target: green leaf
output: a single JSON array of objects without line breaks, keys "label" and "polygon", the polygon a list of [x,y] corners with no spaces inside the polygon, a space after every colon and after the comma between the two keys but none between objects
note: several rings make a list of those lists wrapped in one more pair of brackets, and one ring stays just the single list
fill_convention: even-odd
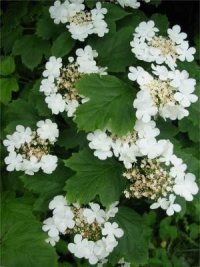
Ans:
[{"label": "green leaf", "polygon": [[63,32],[54,42],[51,49],[52,55],[56,57],[62,57],[66,55],[71,51],[75,44],[75,41],[71,38],[71,34],[70,33],[66,31],[67,32]]},{"label": "green leaf", "polygon": [[76,87],[79,93],[90,98],[90,101],[82,105],[77,109],[75,121],[77,123],[79,130],[92,131],[98,129],[103,129],[108,126],[112,131],[114,133],[121,135],[125,134],[129,131],[133,129],[133,126],[136,119],[135,117],[135,113],[133,109],[133,102],[135,94],[134,89],[130,86],[119,79],[113,76],[108,75],[104,76],[100,76],[96,74],[92,74],[94,75],[85,76],[78,81]]},{"label": "green leaf", "polygon": [[8,75],[12,74],[15,70],[15,63],[13,57],[9,56],[7,57],[3,57],[5,58],[1,59],[0,72],[0,74],[5,76]]},{"label": "green leaf", "polygon": [[165,218],[161,221],[160,226],[159,232],[160,234],[161,239],[167,241],[165,240],[171,239],[169,240],[174,240],[176,239],[178,234],[177,232],[177,228],[175,226],[171,225],[172,219],[171,217],[166,217],[168,218]]},{"label": "green leaf", "polygon": [[110,20],[116,21],[121,19],[127,16],[132,13],[130,13],[126,12],[122,7],[118,5],[114,5],[110,3],[103,3],[102,6],[103,7],[107,9],[108,11],[107,15],[105,17],[109,19]]},{"label": "green leaf", "polygon": [[28,266],[33,267],[57,267],[57,257],[54,249],[49,245],[45,242],[46,234],[43,233],[42,229],[42,225],[36,220],[31,211],[31,205],[26,201],[22,198],[18,198],[14,199],[7,195],[2,202],[2,231],[1,239],[2,249],[1,247],[2,255],[2,266],[17,267],[15,266],[26,267]]},{"label": "green leaf", "polygon": [[63,166],[63,164],[59,164],[56,169],[52,174],[45,174],[41,172],[36,173],[32,176],[26,175],[21,176],[21,180],[23,181],[24,185],[24,187],[28,189],[30,191],[38,195],[39,195],[36,201],[35,205],[35,209],[38,210],[43,210],[43,211],[47,209],[49,201],[55,196],[61,194],[62,194],[63,188],[67,179],[67,178],[71,172],[70,170]]},{"label": "green leaf", "polygon": [[114,219],[124,231],[124,236],[118,240],[118,245],[110,256],[111,260],[118,259],[124,257],[125,260],[134,264],[146,264],[148,257],[148,244],[149,242],[147,236],[148,229],[143,223],[143,221],[139,214],[138,214],[133,210],[127,207],[120,207],[118,212]]},{"label": "green leaf", "polygon": [[20,55],[23,63],[25,66],[32,70],[39,65],[41,61],[44,54],[46,54],[49,49],[49,43],[46,41],[34,35],[24,35],[23,37],[15,42],[13,49],[13,54],[16,55]]},{"label": "green leaf", "polygon": [[28,102],[22,99],[17,99],[19,100],[12,101],[12,103],[8,105],[8,106],[5,112],[6,122],[5,132],[8,133],[12,133],[15,129],[16,126],[20,124],[25,126],[25,127],[29,126],[30,127],[35,127],[35,125],[38,120],[38,116],[33,103],[32,102]]},{"label": "green leaf", "polygon": [[1,102],[5,104],[9,104],[8,103],[11,99],[13,90],[15,92],[19,90],[18,82],[17,82],[16,78],[1,78],[0,81],[1,97]]},{"label": "green leaf", "polygon": [[188,132],[189,137],[193,142],[197,142],[197,144],[200,140],[199,141],[199,136],[197,134],[199,130],[199,126],[192,125],[194,124],[188,119],[184,119],[180,121],[179,122],[179,128],[181,132]]},{"label": "green leaf", "polygon": [[103,38],[99,39],[95,38],[92,38],[89,43],[98,53],[98,65],[108,67],[109,72],[124,72],[127,66],[129,66],[134,63],[136,59],[134,57],[130,47],[130,41],[132,40],[133,28],[131,27],[126,27],[122,29],[121,29],[117,32],[112,32],[108,34]]},{"label": "green leaf", "polygon": [[68,129],[64,130],[60,132],[59,137],[57,142],[57,146],[58,145],[65,148],[66,149],[71,149],[79,146],[80,147],[87,143],[86,138],[86,136],[84,132],[77,132],[77,129],[73,128],[75,127],[71,127]]},{"label": "green leaf", "polygon": [[20,39],[22,35],[23,29],[21,26],[17,26],[14,31],[10,29],[9,30],[5,27],[3,25],[1,32],[0,39],[0,43],[2,46],[5,54],[7,54],[11,52],[13,47],[14,42],[19,39]]},{"label": "green leaf", "polygon": [[53,37],[57,36],[58,32],[58,25],[54,24],[52,19],[49,17],[43,17],[39,19],[36,26],[36,34],[43,39],[48,40]]},{"label": "green leaf", "polygon": [[155,26],[159,29],[159,35],[165,35],[167,34],[167,30],[169,27],[169,23],[168,19],[166,15],[161,15],[163,14],[155,13],[157,14],[153,14],[150,19],[154,21],[155,22]]},{"label": "green leaf", "polygon": [[72,202],[77,201],[84,204],[88,203],[92,200],[98,195],[102,204],[106,206],[119,199],[122,192],[124,188],[124,179],[122,176],[122,169],[121,165],[112,159],[102,161],[93,156],[93,152],[88,150],[84,150],[80,152],[75,154],[69,159],[65,161],[65,165],[77,173],[67,181],[65,188],[67,192],[67,199]]}]

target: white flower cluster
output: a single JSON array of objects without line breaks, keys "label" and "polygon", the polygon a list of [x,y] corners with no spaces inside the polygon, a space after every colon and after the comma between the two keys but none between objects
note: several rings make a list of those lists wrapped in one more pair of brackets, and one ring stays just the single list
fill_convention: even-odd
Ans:
[{"label": "white flower cluster", "polygon": [[148,198],[157,202],[152,205],[151,208],[156,208],[160,207],[165,210],[169,216],[174,214],[174,211],[180,212],[181,208],[179,204],[174,204],[176,194],[182,197],[187,201],[191,201],[193,199],[193,195],[197,194],[198,190],[194,175],[186,172],[187,167],[182,160],[176,157],[173,153],[173,144],[168,140],[161,140],[157,141],[155,137],[159,135],[159,131],[156,127],[155,122],[152,121],[145,123],[139,119],[135,124],[133,132],[121,137],[118,137],[111,134],[108,130],[106,131],[97,130],[93,133],[88,133],[87,138],[89,141],[89,147],[94,150],[94,155],[100,159],[104,160],[114,155],[121,161],[122,161],[126,169],[123,175],[125,177],[130,181],[130,187],[123,192],[127,198]]},{"label": "white flower cluster", "polygon": [[109,208],[105,210],[101,209],[99,204],[95,203],[89,203],[89,207],[82,207],[78,204],[69,205],[63,196],[59,195],[52,200],[49,205],[49,209],[53,210],[53,216],[44,221],[43,230],[48,233],[49,238],[45,241],[49,242],[53,247],[59,240],[61,235],[72,235],[73,239],[73,242],[68,244],[68,250],[77,257],[87,259],[92,266],[103,260],[111,253],[118,243],[117,239],[123,236],[123,231],[116,222],[109,222],[109,218],[114,218],[118,210],[117,206],[118,202],[111,204]]},{"label": "white flower cluster", "polygon": [[54,6],[51,6],[49,10],[51,18],[54,19],[55,24],[63,23],[64,24],[68,23],[66,27],[72,35],[72,38],[80,41],[84,41],[88,36],[92,34],[96,34],[100,37],[103,37],[108,31],[107,24],[104,19],[106,12],[107,14],[107,9],[101,7],[101,3],[99,2],[96,3],[96,8],[89,11],[85,10],[84,0],[66,0],[62,3],[59,1],[55,1]]},{"label": "white flower cluster", "polygon": [[57,124],[48,119],[44,121],[39,121],[36,126],[38,127],[36,131],[32,131],[29,127],[25,128],[24,126],[20,125],[16,126],[16,131],[11,135],[6,135],[7,139],[4,140],[3,143],[7,148],[9,155],[5,158],[5,162],[7,165],[7,171],[24,171],[25,174],[32,175],[36,172],[41,168],[44,173],[50,174],[56,169],[58,160],[56,156],[50,154],[50,148],[55,142],[58,137],[59,133],[57,126]]},{"label": "white flower cluster", "polygon": [[[140,2],[137,0],[115,0],[123,7],[130,7],[134,9],[136,9],[140,7]],[[149,0],[142,0],[147,3],[151,1]]]},{"label": "white flower cluster", "polygon": [[187,34],[181,31],[180,25],[176,25],[167,30],[168,36],[169,37],[165,37],[157,34],[159,30],[155,25],[154,21],[151,20],[147,22],[141,22],[135,30],[133,41],[131,41],[132,51],[138,59],[148,62],[156,62],[157,64],[161,64],[165,63],[173,70],[177,65],[176,61],[178,60],[182,61],[186,61],[190,62],[194,60],[194,56],[193,56],[196,51],[194,47],[189,47],[189,42],[185,40],[187,38]]},{"label": "white flower cluster", "polygon": [[84,74],[98,73],[102,75],[106,74],[106,68],[97,67],[95,59],[99,54],[88,45],[82,48],[76,50],[76,61],[73,57],[69,57],[69,62],[67,66],[64,66],[61,58],[57,58],[53,56],[49,58],[49,60],[46,64],[46,69],[43,73],[44,78],[41,83],[40,90],[42,92],[46,95],[45,101],[50,109],[51,109],[53,114],[57,114],[66,110],[68,117],[72,117],[78,106],[88,100],[83,96],[79,95],[75,87],[75,82]]},{"label": "white flower cluster", "polygon": [[198,187],[195,181],[195,176],[191,173],[186,173],[187,165],[183,163],[182,159],[179,158],[173,154],[173,146],[170,142],[168,145],[168,149],[164,151],[161,155],[153,159],[146,157],[137,161],[131,169],[124,172],[123,176],[127,178],[129,182],[129,187],[123,192],[127,198],[147,198],[152,200],[157,201],[150,206],[151,209],[156,209],[160,207],[164,210],[166,210],[167,215],[170,216],[174,214],[174,212],[181,212],[181,206],[175,202],[177,196],[181,196],[187,201],[193,201],[193,195],[196,195],[198,192]]},{"label": "white flower cluster", "polygon": [[133,103],[134,107],[137,111],[136,112],[136,117],[144,122],[149,122],[152,116],[156,116],[158,114],[165,119],[169,118],[172,120],[178,119],[179,120],[190,114],[186,108],[193,103],[197,101],[198,97],[193,93],[195,89],[196,81],[195,79],[189,78],[189,73],[186,71],[173,70],[169,71],[165,66],[153,65],[152,63],[152,69],[153,75],[143,69],[142,67],[130,67],[129,69],[130,71],[128,75],[129,79],[138,83],[140,90],[137,94],[137,96]]},{"label": "white flower cluster", "polygon": [[140,120],[139,119],[136,123],[132,132],[130,132],[124,136],[120,137],[113,135],[107,130],[96,130],[95,132],[87,134],[87,138],[89,141],[89,147],[94,150],[94,155],[100,159],[100,160],[104,160],[108,158],[114,156],[124,163],[125,168],[130,169],[133,163],[137,161],[137,157],[147,156],[152,159],[156,157],[166,150],[169,144],[167,140],[162,140],[158,141],[154,138],[159,135],[160,132],[156,125],[154,121],[149,121],[147,124]]}]

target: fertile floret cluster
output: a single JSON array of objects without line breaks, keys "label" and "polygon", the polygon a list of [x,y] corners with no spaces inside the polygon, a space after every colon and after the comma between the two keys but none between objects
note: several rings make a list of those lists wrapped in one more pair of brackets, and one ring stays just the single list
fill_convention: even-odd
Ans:
[{"label": "fertile floret cluster", "polygon": [[193,103],[197,101],[197,96],[193,93],[195,89],[196,81],[195,79],[189,78],[189,74],[186,70],[181,71],[177,70],[169,71],[165,66],[153,65],[152,63],[152,69],[153,75],[143,69],[142,67],[130,67],[129,69],[130,71],[128,75],[129,79],[138,83],[140,90],[137,94],[137,96],[133,104],[136,109],[136,117],[144,122],[149,122],[152,116],[159,115],[165,119],[169,118],[172,120],[178,119],[180,120],[184,117],[189,115],[187,108]]},{"label": "fertile floret cluster", "polygon": [[54,5],[50,7],[49,11],[52,19],[54,19],[54,23],[57,24],[61,23],[66,24],[67,22],[67,28],[71,34],[72,38],[80,41],[84,41],[88,36],[92,34],[96,34],[100,37],[103,37],[108,31],[107,24],[104,19],[106,12],[107,14],[107,9],[101,7],[101,3],[99,2],[96,3],[96,8],[91,10],[87,10],[84,4],[84,0],[67,0],[62,3],[59,1],[55,1]]},{"label": "fertile floret cluster", "polygon": [[53,114],[57,114],[66,110],[68,117],[72,117],[78,106],[88,100],[83,96],[79,94],[75,87],[75,84],[80,78],[83,74],[98,73],[102,75],[106,74],[106,68],[97,67],[95,59],[99,54],[88,45],[84,48],[77,49],[76,54],[77,58],[75,59],[72,57],[69,58],[69,63],[65,66],[62,62],[62,58],[57,58],[52,56],[46,64],[46,69],[43,73],[44,78],[41,83],[40,90],[42,92],[46,95],[45,101],[50,109],[51,109]]},{"label": "fertile floret cluster", "polygon": [[133,40],[131,43],[132,51],[138,59],[148,62],[154,62],[158,64],[165,64],[169,66],[173,70],[177,65],[177,60],[190,62],[194,60],[194,54],[196,50],[192,47],[189,47],[189,43],[185,39],[187,38],[187,34],[181,31],[180,25],[176,25],[167,30],[168,35],[167,37],[156,34],[160,31],[155,25],[154,21],[151,20],[147,22],[141,22],[138,27],[136,27]]},{"label": "fertile floret cluster", "polygon": [[181,159],[176,157],[173,153],[173,149],[170,149],[162,155],[154,159],[149,159],[148,157],[144,157],[136,162],[131,169],[127,170],[122,175],[127,178],[129,182],[127,188],[124,192],[126,198],[138,198],[136,199],[146,198],[155,201],[157,201],[150,206],[151,209],[155,209],[160,207],[164,210],[166,210],[167,215],[171,216],[176,212],[181,212],[181,207],[178,203],[174,203],[176,199],[176,195],[183,197],[187,201],[193,201],[193,195],[197,194],[198,190],[198,187],[195,181],[195,176],[190,173],[186,173],[187,166],[183,162]]},{"label": "fertile floret cluster", "polygon": [[3,143],[7,148],[9,155],[5,158],[5,162],[7,165],[7,171],[24,171],[27,175],[32,175],[36,172],[41,168],[44,173],[50,174],[56,169],[57,165],[57,156],[51,155],[50,152],[51,147],[55,142],[58,137],[59,133],[57,126],[57,124],[48,119],[44,121],[39,121],[37,124],[37,130],[32,132],[31,128],[20,125],[16,126],[16,131],[11,135],[7,135],[7,139],[4,140]]},{"label": "fertile floret cluster", "polygon": [[140,120],[137,120],[132,132],[120,137],[113,135],[110,131],[106,130],[97,130],[93,133],[89,133],[86,138],[90,141],[89,143],[89,147],[94,150],[94,155],[100,159],[103,160],[113,156],[113,155],[123,162],[125,168],[130,169],[133,163],[137,161],[137,157],[149,156],[148,158],[152,159],[160,155],[165,151],[171,147],[170,141],[164,140],[160,140],[158,141],[154,138],[159,135],[160,132],[156,125],[154,121],[149,121],[147,124]]},{"label": "fertile floret cluster", "polygon": [[[118,211],[117,206],[118,202],[113,203],[107,210],[101,209],[100,205],[96,203],[89,203],[88,207],[83,207],[78,204],[69,205],[64,196],[58,195],[49,203],[49,209],[53,211],[53,215],[44,221],[43,230],[48,233],[49,238],[47,240],[53,247],[60,238],[60,235],[68,235],[72,237],[73,242],[68,244],[68,250],[77,257],[87,259],[92,265],[102,261],[111,253],[118,243],[117,239],[123,237],[123,231],[113,219]],[[112,218],[112,222],[108,221]]]}]

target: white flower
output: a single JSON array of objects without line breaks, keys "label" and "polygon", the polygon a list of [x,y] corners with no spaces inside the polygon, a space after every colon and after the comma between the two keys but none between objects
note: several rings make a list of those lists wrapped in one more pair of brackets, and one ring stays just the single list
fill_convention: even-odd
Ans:
[{"label": "white flower", "polygon": [[6,138],[8,138],[3,141],[4,146],[6,146],[8,151],[10,152],[14,151],[15,148],[19,149],[24,142],[25,141],[21,139],[21,137],[18,132],[15,132],[11,135],[7,135]]},{"label": "white flower", "polygon": [[[104,241],[102,240],[98,240],[95,244],[94,249],[94,253],[98,258],[99,260],[103,259],[109,255],[109,253],[106,249],[106,245]],[[99,266],[98,264],[97,266]]]},{"label": "white flower", "polygon": [[172,155],[171,159],[170,160],[173,165],[174,166],[170,168],[170,175],[175,178],[182,178],[185,174],[186,168],[187,170],[187,165],[185,164],[183,164],[183,160],[179,158],[175,155]]},{"label": "white flower", "polygon": [[193,57],[194,53],[195,55],[196,49],[192,47],[190,48],[189,49],[189,45],[188,41],[185,41],[183,42],[177,47],[177,51],[179,55],[179,59],[182,61],[183,61],[187,60],[185,61],[192,62],[194,59],[194,55]]},{"label": "white flower", "polygon": [[78,69],[79,72],[82,73],[90,74],[91,73],[98,73],[99,68],[97,67],[96,63],[97,62],[93,59],[98,56],[98,52],[97,54],[96,50],[92,50],[92,47],[88,45],[83,49],[80,49],[82,48],[76,50],[77,60],[76,60],[79,66]]},{"label": "white flower", "polygon": [[161,154],[163,150],[163,146],[161,141],[159,141],[157,142],[155,138],[148,138],[146,139],[139,139],[136,143],[138,147],[140,152],[145,156],[148,156],[149,159],[153,159],[161,155]]},{"label": "white flower", "polygon": [[112,252],[114,248],[118,245],[118,242],[113,235],[108,235],[107,237],[103,237],[102,239],[103,241],[106,245],[106,251],[110,253]]},{"label": "white flower", "polygon": [[169,73],[168,69],[164,66],[154,65],[152,64],[151,66],[154,74],[159,77],[160,80],[166,81],[169,77]]},{"label": "white flower", "polygon": [[66,23],[68,20],[68,13],[67,6],[63,3],[62,5],[60,1],[55,1],[54,4],[54,6],[51,6],[49,9],[50,15],[53,20],[54,18],[54,23],[57,24],[62,23]]},{"label": "white flower", "polygon": [[59,131],[56,123],[53,123],[50,119],[46,119],[45,121],[40,120],[42,121],[37,122],[37,128],[38,126],[37,133],[41,139],[47,139],[51,142],[55,142],[58,137],[59,133]]},{"label": "white flower", "polygon": [[156,127],[156,123],[154,121],[150,121],[146,123],[144,123],[144,122],[140,120],[136,120],[136,122],[134,128],[137,131],[139,138],[153,138],[159,135],[160,134],[160,130],[157,128]]},{"label": "white flower", "polygon": [[66,206],[63,207],[63,208],[59,210],[57,209],[54,210],[54,213],[53,218],[56,226],[59,230],[60,232],[64,234],[67,228],[71,229],[74,228],[75,224],[75,223],[74,219],[73,221],[74,215],[70,207]]},{"label": "white flower", "polygon": [[137,109],[136,114],[137,119],[141,120],[146,123],[150,121],[152,116],[156,115],[157,111],[157,107],[154,106],[150,94],[146,90],[142,90],[138,92],[135,101],[134,99],[133,107]]},{"label": "white flower", "polygon": [[119,228],[118,224],[116,222],[110,223],[111,222],[107,222],[104,224],[104,228],[102,230],[102,235],[106,235],[115,237],[119,238],[123,236],[124,232],[121,228]]},{"label": "white flower", "polygon": [[21,125],[17,125],[16,129],[16,133],[18,134],[21,144],[28,143],[32,140],[32,133],[31,128],[27,127],[26,129],[25,127]]},{"label": "white flower", "polygon": [[68,117],[72,117],[74,114],[76,110],[79,105],[79,102],[77,100],[73,99],[74,100],[66,100],[66,104],[65,109],[67,111],[67,115]]},{"label": "white flower", "polygon": [[69,23],[71,24],[67,25],[67,28],[71,34],[72,38],[76,40],[78,40],[82,42],[85,41],[85,40],[88,36],[89,35],[93,33],[93,25],[91,23],[87,24],[81,24],[83,25],[78,24],[78,25],[74,23]]},{"label": "white flower", "polygon": [[176,120],[176,119],[180,120],[189,115],[189,113],[185,108],[180,105],[178,105],[172,102],[167,103],[163,108],[160,108],[160,114],[164,119],[169,118],[172,120]]},{"label": "white flower", "polygon": [[25,159],[23,160],[22,169],[26,174],[30,175],[34,175],[35,172],[38,172],[41,166],[40,162],[38,160],[35,156],[31,156],[29,160],[27,159]]},{"label": "white flower", "polygon": [[156,209],[160,207],[165,210],[166,210],[167,215],[170,216],[174,214],[174,212],[180,212],[181,210],[181,206],[178,204],[174,204],[175,199],[176,199],[175,195],[171,194],[170,193],[169,200],[166,198],[159,198],[158,201],[150,206],[151,209]]},{"label": "white flower", "polygon": [[110,218],[116,217],[115,216],[118,212],[118,207],[116,206],[120,203],[117,201],[113,203],[106,209],[106,220],[108,220]]},{"label": "white flower", "polygon": [[174,95],[175,100],[176,100],[184,107],[189,107],[190,105],[198,100],[198,97],[196,95],[192,94],[194,92],[195,88],[196,81],[193,79],[187,79],[181,83],[181,86],[177,89],[180,90],[176,93]]},{"label": "white flower", "polygon": [[138,36],[143,38],[149,40],[154,36],[155,36],[155,33],[159,31],[158,28],[155,27],[155,25],[154,21],[151,20],[147,22],[141,22],[137,28],[136,26],[135,32],[135,36]]},{"label": "white flower", "polygon": [[90,148],[95,150],[94,155],[98,157],[99,159],[104,160],[109,157],[112,157],[113,154],[111,150],[112,140],[105,132],[100,130],[96,130],[94,133],[90,133],[87,135],[87,139],[91,142],[89,142],[89,146]]},{"label": "white flower", "polygon": [[175,212],[180,212],[181,210],[181,206],[179,204],[175,204],[174,202],[176,198],[176,196],[172,194],[170,194],[169,199],[169,204],[167,208],[166,212],[168,216],[172,216],[174,213]]},{"label": "white flower", "polygon": [[99,205],[100,204],[93,203],[89,203],[90,208],[85,208],[83,211],[83,215],[85,216],[88,223],[91,224],[96,220],[99,224],[102,224],[105,220],[105,214],[104,210],[101,209]]},{"label": "white flower", "polygon": [[46,68],[47,69],[43,72],[43,76],[46,77],[52,77],[56,78],[59,77],[60,73],[60,69],[62,66],[62,59],[60,58],[56,58],[55,56],[51,56],[45,66]]},{"label": "white flower", "polygon": [[50,245],[55,246],[55,244],[59,241],[60,237],[58,236],[54,236],[56,237],[49,237],[45,240],[46,242],[52,244]]},{"label": "white flower", "polygon": [[57,156],[49,155],[43,155],[40,162],[41,166],[41,170],[42,169],[44,173],[49,174],[50,174],[55,170],[57,166],[57,162],[58,160]]},{"label": "white flower", "polygon": [[59,232],[56,226],[55,225],[53,218],[49,218],[47,219],[42,223],[44,223],[43,228],[42,226],[43,231],[48,232],[49,237],[55,237],[59,236]]},{"label": "white flower", "polygon": [[136,157],[139,155],[139,151],[137,146],[133,144],[131,145],[130,145],[126,143],[122,145],[120,149],[119,158],[120,161],[123,161],[125,168],[129,169],[130,168],[132,167],[132,163],[137,161]]},{"label": "white flower", "polygon": [[175,43],[179,44],[183,42],[185,38],[186,39],[187,38],[187,34],[183,32],[181,32],[181,27],[179,25],[175,25],[171,28],[173,29],[169,28],[167,31],[168,34],[171,40],[172,39]]},{"label": "white flower", "polygon": [[137,67],[137,68],[131,66],[130,68],[129,66],[129,70],[130,72],[128,74],[128,78],[133,81],[138,81],[136,82],[140,85],[146,84],[153,80],[153,77],[141,67]]},{"label": "white flower", "polygon": [[75,256],[79,258],[83,258],[86,255],[88,243],[88,240],[84,239],[81,238],[83,237],[79,234],[76,234],[74,238],[74,243],[69,243],[68,246],[69,251]]},{"label": "white flower", "polygon": [[159,159],[160,162],[164,162],[167,166],[170,164],[172,156],[173,156],[173,144],[168,140],[159,140],[161,141],[160,144],[162,141],[163,150]]},{"label": "white flower", "polygon": [[66,104],[64,100],[63,99],[61,94],[51,94],[51,95],[46,97],[45,100],[45,101],[48,105],[48,109],[49,108],[51,109],[53,114],[57,114],[64,111],[65,109]]},{"label": "white flower", "polygon": [[47,96],[53,93],[56,93],[58,89],[57,88],[54,82],[54,77],[51,76],[46,79],[43,79],[40,86],[40,92],[45,92],[43,93]]},{"label": "white flower", "polygon": [[61,195],[59,195],[53,198],[53,199],[49,204],[49,209],[54,210],[54,209],[58,210],[58,211],[63,209],[64,206],[67,206],[67,202],[65,198]]},{"label": "white flower", "polygon": [[183,177],[175,179],[175,184],[173,188],[173,189],[176,194],[181,196],[185,198],[186,201],[192,201],[193,199],[193,195],[196,195],[198,192],[198,187],[195,181],[195,177],[193,174],[189,173]]},{"label": "white flower", "polygon": [[13,152],[10,152],[8,156],[5,158],[5,162],[8,166],[6,167],[7,171],[12,171],[16,170],[17,171],[21,170],[22,166],[22,157],[19,153],[18,155],[15,151],[11,151]]}]

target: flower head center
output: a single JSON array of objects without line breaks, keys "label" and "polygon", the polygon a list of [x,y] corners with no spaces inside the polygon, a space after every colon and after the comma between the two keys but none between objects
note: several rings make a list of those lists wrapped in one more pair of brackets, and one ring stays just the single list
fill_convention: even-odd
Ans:
[{"label": "flower head center", "polygon": [[158,160],[152,160],[145,158],[141,161],[139,166],[136,166],[129,170],[123,173],[123,176],[129,180],[129,184],[128,188],[123,192],[127,198],[133,197],[138,199],[143,197],[155,200],[162,196],[166,196],[170,192],[172,191],[173,183],[174,185],[173,179],[165,169],[163,168]]},{"label": "flower head center", "polygon": [[31,142],[23,144],[18,150],[18,151],[16,152],[21,154],[23,158],[30,160],[31,157],[34,156],[39,160],[41,159],[43,155],[45,155],[49,154],[50,150],[50,144],[49,142],[45,140],[40,138],[36,133],[37,132],[33,132],[33,136]]},{"label": "flower head center", "polygon": [[91,12],[85,11],[81,11],[77,13],[73,16],[69,18],[69,22],[72,23],[76,24],[77,25],[85,25],[89,24],[92,20],[92,16]]},{"label": "flower head center", "polygon": [[81,75],[81,74],[78,70],[78,65],[75,63],[69,63],[67,66],[61,69],[61,74],[59,78],[57,78],[57,84],[59,93],[63,96],[64,99],[69,100],[80,100],[81,98],[75,87],[75,84],[78,79],[80,79]]},{"label": "flower head center", "polygon": [[102,238],[102,234],[101,227],[97,222],[96,219],[93,223],[89,224],[86,219],[83,215],[83,209],[81,208],[75,208],[74,206],[73,211],[74,215],[75,225],[73,229],[67,229],[67,233],[80,234],[82,237],[92,241],[97,241],[101,239]]},{"label": "flower head center", "polygon": [[162,81],[158,79],[155,79],[151,81],[146,85],[145,84],[145,88],[150,91],[150,92],[152,99],[156,106],[161,107],[170,102],[174,102],[174,88],[170,85],[168,81]]},{"label": "flower head center", "polygon": [[161,36],[154,36],[151,41],[148,42],[148,45],[155,48],[159,48],[161,55],[165,56],[168,55],[172,56],[174,58],[178,57],[177,56],[176,46],[175,41],[174,43],[171,39]]}]

